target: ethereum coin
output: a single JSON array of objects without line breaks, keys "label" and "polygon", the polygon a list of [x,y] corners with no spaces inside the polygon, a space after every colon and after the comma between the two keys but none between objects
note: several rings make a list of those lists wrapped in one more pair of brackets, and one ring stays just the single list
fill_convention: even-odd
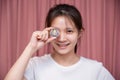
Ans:
[{"label": "ethereum coin", "polygon": [[50,36],[53,37],[58,37],[60,33],[59,30],[60,29],[55,28],[53,29],[51,29],[50,32]]}]

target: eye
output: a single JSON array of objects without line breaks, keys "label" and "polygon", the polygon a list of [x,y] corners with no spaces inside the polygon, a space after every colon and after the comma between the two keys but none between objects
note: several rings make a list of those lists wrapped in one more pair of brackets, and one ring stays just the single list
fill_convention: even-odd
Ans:
[{"label": "eye", "polygon": [[67,33],[73,33],[73,30],[69,29],[68,31],[67,29]]}]

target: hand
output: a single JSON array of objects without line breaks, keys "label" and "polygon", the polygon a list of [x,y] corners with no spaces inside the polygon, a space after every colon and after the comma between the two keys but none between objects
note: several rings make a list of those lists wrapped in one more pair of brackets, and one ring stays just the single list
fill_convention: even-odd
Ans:
[{"label": "hand", "polygon": [[52,28],[53,30],[53,27],[48,27],[50,28],[46,28],[42,31],[37,31],[33,32],[31,39],[29,43],[29,45],[34,51],[34,52],[38,50],[40,48],[41,48],[46,44],[50,42],[55,39],[57,38],[55,37],[49,37],[49,32]]}]

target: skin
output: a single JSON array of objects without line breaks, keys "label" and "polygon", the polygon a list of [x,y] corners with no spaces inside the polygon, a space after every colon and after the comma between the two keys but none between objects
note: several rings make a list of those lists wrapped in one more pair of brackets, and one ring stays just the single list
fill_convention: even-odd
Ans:
[{"label": "skin", "polygon": [[[55,18],[52,23],[51,26],[53,27],[46,28],[42,31],[37,31],[33,32],[33,33],[30,40],[28,44],[21,55],[15,63],[11,68],[7,75],[6,76],[4,80],[27,80],[24,77],[24,73],[28,63],[33,54],[39,49],[46,45],[46,44],[51,43],[51,44],[53,47],[52,58],[59,64],[63,66],[69,66],[76,63],[79,59],[79,57],[75,54],[74,49],[75,46],[79,37],[78,31],[77,30],[74,25],[72,21],[63,16],[58,16],[60,17]],[[55,38],[57,37],[49,37],[49,31],[55,27],[58,28],[60,30],[60,34],[59,37]]]},{"label": "skin", "polygon": [[74,49],[76,44],[79,37],[78,31],[72,21],[71,21],[67,18],[64,16],[60,16],[56,18],[55,18],[52,23],[51,26],[55,27],[59,29],[60,33],[59,37],[58,37],[50,43],[52,44],[52,45],[54,49],[53,48],[53,52],[52,56],[55,61],[58,61],[56,62],[64,66],[69,66],[75,63],[79,60],[79,57],[75,54]]}]

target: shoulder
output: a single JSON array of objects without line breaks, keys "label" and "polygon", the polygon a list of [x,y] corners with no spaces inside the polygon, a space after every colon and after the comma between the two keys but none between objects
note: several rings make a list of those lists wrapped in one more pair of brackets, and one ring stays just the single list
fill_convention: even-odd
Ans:
[{"label": "shoulder", "polygon": [[43,60],[47,59],[50,55],[51,54],[46,54],[42,56],[35,56],[30,59],[33,60],[38,60],[42,59]]},{"label": "shoulder", "polygon": [[94,73],[99,73],[103,66],[103,64],[102,63],[95,60],[89,59],[90,58],[81,57],[80,64],[81,62],[80,68],[81,66],[82,70],[84,70],[93,74]]},{"label": "shoulder", "polygon": [[93,66],[101,66],[102,67],[103,66],[102,62],[98,62],[97,60],[88,59],[90,58],[81,57],[81,62],[86,65]]},{"label": "shoulder", "polygon": [[31,58],[29,62],[35,64],[44,63],[50,60],[50,54],[46,54],[42,56],[36,56]]},{"label": "shoulder", "polygon": [[91,74],[95,76],[96,75],[98,79],[99,80],[115,80],[109,71],[103,66],[102,62],[98,62],[98,61],[87,58],[83,57],[81,57],[81,61],[82,65],[85,65],[82,67],[86,67],[85,68],[88,72],[93,73]]}]

